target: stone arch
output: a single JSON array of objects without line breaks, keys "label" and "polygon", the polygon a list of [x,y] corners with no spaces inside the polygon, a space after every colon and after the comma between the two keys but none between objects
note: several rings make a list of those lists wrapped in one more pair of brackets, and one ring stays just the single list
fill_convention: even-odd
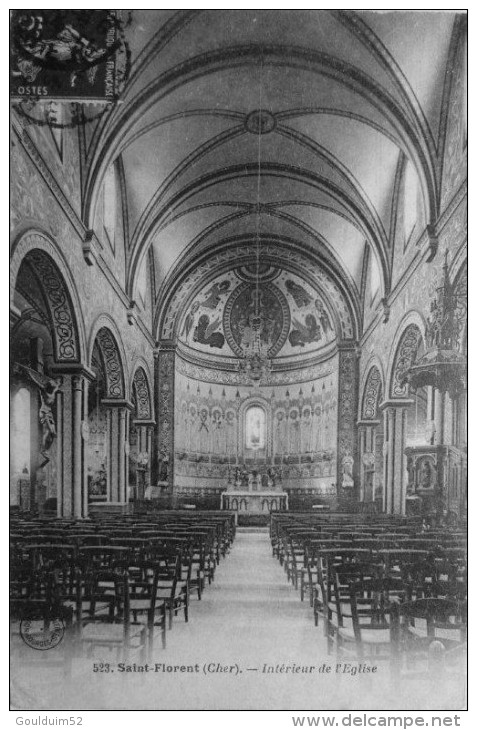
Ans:
[{"label": "stone arch", "polygon": [[416,324],[409,324],[400,337],[399,344],[394,357],[391,374],[390,385],[391,390],[390,394],[391,398],[406,398],[409,394],[409,386],[403,379],[405,373],[414,363],[416,359],[418,351],[423,339],[420,329]]},{"label": "stone arch", "polygon": [[103,359],[106,382],[106,398],[121,400],[126,400],[125,382],[127,381],[127,373],[125,365],[126,361],[124,351],[119,333],[113,321],[105,315],[101,315],[96,322],[92,329],[89,345],[89,363],[91,363],[93,354],[93,349],[96,342],[97,342]]},{"label": "stone arch", "polygon": [[136,413],[135,416],[137,420],[145,421],[149,421],[153,420],[153,413],[151,391],[148,378],[145,370],[142,366],[138,366],[135,370],[131,386],[131,397],[134,391],[135,394]]},{"label": "stone arch", "polygon": [[378,409],[379,405],[379,401],[383,393],[383,379],[379,368],[374,364],[369,369],[366,377],[361,404],[361,420],[376,420],[379,416]]},{"label": "stone arch", "polygon": [[10,270],[10,302],[13,306],[16,283],[21,265],[26,261],[31,263],[48,307],[50,319],[55,359],[57,363],[82,363],[85,353],[85,344],[84,321],[79,299],[72,276],[60,250],[50,237],[38,230],[28,230],[13,245]]}]

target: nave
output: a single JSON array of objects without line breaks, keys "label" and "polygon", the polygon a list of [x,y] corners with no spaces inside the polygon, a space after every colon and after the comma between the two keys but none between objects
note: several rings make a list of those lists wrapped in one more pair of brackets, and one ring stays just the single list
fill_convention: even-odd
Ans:
[{"label": "nave", "polygon": [[[72,34],[91,50],[90,28],[107,21],[122,32],[111,47],[130,60],[130,76],[118,78],[114,103],[107,98],[99,116],[89,119],[90,98],[56,97],[42,69],[31,87],[31,64],[13,44],[14,88],[26,90],[11,103],[10,390],[11,627],[14,707],[260,708],[463,707],[464,677],[454,677],[454,660],[465,653],[467,485],[467,19],[464,11],[272,10],[135,10],[129,11],[54,11],[48,10],[12,11],[12,28],[29,48],[60,48]],[[376,629],[388,652],[375,676],[331,673],[340,651],[360,666]],[[400,648],[423,649],[423,676],[394,681]],[[434,638],[432,620],[422,635],[411,629],[441,607],[440,624],[453,617],[457,643]],[[179,666],[179,672],[101,672],[111,662]],[[200,671],[205,663],[242,668],[242,674]],[[328,665],[331,672],[297,673],[292,667]],[[79,72],[77,87],[91,91],[91,74]],[[368,628],[361,627],[360,612],[368,602]],[[99,63],[96,79],[108,77],[106,61]],[[39,102],[35,88],[50,91]]]}]

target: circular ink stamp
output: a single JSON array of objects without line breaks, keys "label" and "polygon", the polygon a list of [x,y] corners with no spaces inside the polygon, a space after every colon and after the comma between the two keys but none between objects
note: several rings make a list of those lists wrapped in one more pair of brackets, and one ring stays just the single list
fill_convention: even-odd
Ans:
[{"label": "circular ink stamp", "polygon": [[41,651],[45,651],[57,647],[63,639],[65,632],[65,625],[61,618],[52,616],[46,622],[44,618],[34,617],[23,619],[20,624],[20,635],[23,640],[30,648]]},{"label": "circular ink stamp", "polygon": [[15,109],[26,121],[42,126],[46,125],[58,128],[72,127],[97,120],[117,103],[129,77],[131,65],[131,55],[124,30],[131,24],[131,13],[124,19],[122,10],[11,10],[10,95]]}]

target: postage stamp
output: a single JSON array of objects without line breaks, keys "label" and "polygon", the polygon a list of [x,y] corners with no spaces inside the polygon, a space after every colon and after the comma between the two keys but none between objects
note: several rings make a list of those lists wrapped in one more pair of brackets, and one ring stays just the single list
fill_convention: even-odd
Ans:
[{"label": "postage stamp", "polygon": [[117,72],[118,52],[124,51],[123,25],[115,10],[50,10],[11,10],[11,23],[10,94],[13,99],[34,98],[38,100],[92,100],[113,101],[118,96],[118,77]]}]

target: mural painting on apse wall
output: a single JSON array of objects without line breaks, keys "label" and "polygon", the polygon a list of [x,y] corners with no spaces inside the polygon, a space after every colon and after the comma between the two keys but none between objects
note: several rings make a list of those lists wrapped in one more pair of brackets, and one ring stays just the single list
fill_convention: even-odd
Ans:
[{"label": "mural painting on apse wall", "polygon": [[[176,487],[210,487],[212,479],[215,486],[224,487],[233,479],[237,468],[256,469],[264,474],[272,469],[285,488],[309,490],[324,496],[334,496],[336,480],[337,406],[337,382],[335,357],[327,363],[327,374],[315,380],[292,385],[263,386],[258,388],[212,383],[194,379],[177,370],[175,384],[175,454],[174,483]],[[264,402],[270,406],[262,408]]]},{"label": "mural painting on apse wall", "polygon": [[335,329],[331,317],[320,293],[300,277],[276,267],[263,264],[259,267],[258,280],[255,267],[242,266],[227,274],[217,277],[201,289],[187,308],[179,328],[179,338],[182,343],[201,352],[229,357],[243,357],[252,346],[255,339],[259,336],[261,348],[266,350],[270,357],[291,357],[318,350],[335,340]]}]

